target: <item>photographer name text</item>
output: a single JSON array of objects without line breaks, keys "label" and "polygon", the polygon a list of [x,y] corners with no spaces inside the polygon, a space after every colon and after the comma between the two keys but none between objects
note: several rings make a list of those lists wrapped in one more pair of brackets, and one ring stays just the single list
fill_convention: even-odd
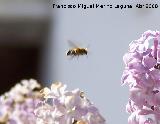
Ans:
[{"label": "photographer name text", "polygon": [[159,7],[158,4],[138,4],[134,5],[128,4],[115,4],[117,5],[109,4],[99,4],[95,3],[97,4],[53,4],[53,8],[63,8],[61,9],[69,8],[74,9],[72,8],[87,9],[95,9],[102,8],[100,9],[107,8],[113,8],[124,9],[139,8],[157,8]]}]

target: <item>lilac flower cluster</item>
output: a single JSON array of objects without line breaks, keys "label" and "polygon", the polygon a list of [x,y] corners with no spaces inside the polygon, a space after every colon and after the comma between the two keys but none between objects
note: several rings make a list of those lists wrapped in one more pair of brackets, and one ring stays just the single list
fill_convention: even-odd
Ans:
[{"label": "lilac flower cluster", "polygon": [[40,85],[38,84],[36,80],[31,79],[29,80],[23,80],[19,83],[16,84],[10,91],[5,93],[4,95],[0,96],[0,124],[36,124],[36,117],[34,114],[34,110],[36,106],[40,100],[40,94],[38,90],[39,88],[40,90]]},{"label": "lilac flower cluster", "polygon": [[104,124],[105,122],[104,118],[101,116],[98,110],[86,97],[83,92],[78,89],[73,90],[71,91],[67,91],[66,89],[66,85],[61,84],[63,83],[57,82],[59,83],[54,83],[51,85],[51,89],[47,88],[44,88],[41,92],[44,97],[44,101],[40,102],[38,105],[36,111],[35,109],[35,113],[37,117],[37,124]]},{"label": "lilac flower cluster", "polygon": [[133,41],[130,43],[128,52],[124,55],[123,59],[125,64],[125,69],[123,73],[122,80],[122,85],[127,84],[125,83],[129,84],[129,101],[127,105],[126,106],[126,110],[129,114],[130,112],[130,117],[128,119],[128,123],[131,124],[160,124],[160,72],[160,32],[158,31],[149,31],[151,30],[144,32],[140,38],[140,39]]}]

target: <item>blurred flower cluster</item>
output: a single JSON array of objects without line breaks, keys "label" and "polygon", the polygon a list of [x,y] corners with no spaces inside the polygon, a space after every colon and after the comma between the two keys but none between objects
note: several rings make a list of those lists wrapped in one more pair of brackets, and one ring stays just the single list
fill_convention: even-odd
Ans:
[{"label": "blurred flower cluster", "polygon": [[39,101],[41,96],[39,92],[40,88],[40,86],[37,82],[36,80],[31,79],[29,80],[22,80],[21,82],[16,84],[10,91],[5,93],[4,95],[0,96],[0,124],[35,124],[36,122],[36,117],[34,114],[34,110]]},{"label": "blurred flower cluster", "polygon": [[8,92],[0,96],[0,124],[104,124],[105,122],[104,118],[101,116],[98,110],[86,97],[83,92],[78,89],[76,89],[72,91],[66,91],[66,86],[59,82],[58,83],[54,83],[51,85],[51,89],[47,88],[40,89],[41,87],[37,82],[36,80],[32,79],[28,80],[23,80],[19,83],[18,83]]},{"label": "blurred flower cluster", "polygon": [[128,119],[128,123],[131,124],[159,124],[160,122],[160,69],[160,32],[158,31],[149,31],[151,30],[144,32],[140,38],[140,39],[133,41],[130,43],[128,52],[124,55],[123,59],[125,64],[125,69],[122,76],[122,85],[127,84],[125,83],[129,84],[129,100],[127,105],[126,106],[126,111],[130,113],[130,117]]},{"label": "blurred flower cluster", "polygon": [[44,100],[38,104],[37,108],[35,111],[35,113],[37,117],[37,124],[104,124],[105,122],[104,118],[101,116],[98,110],[86,97],[84,93],[78,89],[73,90],[71,91],[67,91],[66,89],[66,85],[61,84],[63,83],[58,82],[51,85],[51,88],[44,88],[41,92],[44,97]]}]

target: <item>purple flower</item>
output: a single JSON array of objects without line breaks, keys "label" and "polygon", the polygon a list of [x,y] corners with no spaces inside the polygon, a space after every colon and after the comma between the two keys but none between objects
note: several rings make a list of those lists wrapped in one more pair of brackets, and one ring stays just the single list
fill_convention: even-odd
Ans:
[{"label": "purple flower", "polygon": [[124,55],[123,59],[125,64],[125,68],[122,77],[122,85],[127,84],[129,84],[129,101],[127,105],[126,106],[126,110],[129,114],[130,112],[130,117],[128,119],[128,123],[131,124],[159,124],[160,122],[160,69],[160,32],[158,31],[149,31],[151,30],[144,32],[141,37],[137,40],[133,41],[130,43],[128,52]]},{"label": "purple flower", "polygon": [[36,122],[36,118],[34,114],[34,109],[39,101],[40,101],[40,92],[35,90],[40,88],[40,86],[36,80],[31,79],[29,80],[22,80],[21,83],[16,84],[10,91],[5,93],[4,95],[0,96],[0,123],[15,124],[35,124]]},{"label": "purple flower", "polygon": [[104,118],[101,116],[98,110],[86,97],[83,92],[78,89],[73,90],[71,91],[67,91],[66,89],[66,85],[61,84],[63,83],[58,82],[51,85],[51,89],[47,88],[44,88],[41,92],[43,95],[45,99],[39,103],[36,109],[35,108],[35,113],[37,117],[37,124],[104,124],[105,122]]}]

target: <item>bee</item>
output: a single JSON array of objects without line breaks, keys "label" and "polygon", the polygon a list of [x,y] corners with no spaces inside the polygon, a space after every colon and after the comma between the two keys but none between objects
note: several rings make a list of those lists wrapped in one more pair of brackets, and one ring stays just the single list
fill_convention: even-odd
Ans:
[{"label": "bee", "polygon": [[69,45],[73,47],[74,48],[69,49],[66,54],[67,56],[76,57],[74,56],[87,55],[88,53],[88,49],[86,48],[79,47],[72,42],[70,41],[68,41]]}]

